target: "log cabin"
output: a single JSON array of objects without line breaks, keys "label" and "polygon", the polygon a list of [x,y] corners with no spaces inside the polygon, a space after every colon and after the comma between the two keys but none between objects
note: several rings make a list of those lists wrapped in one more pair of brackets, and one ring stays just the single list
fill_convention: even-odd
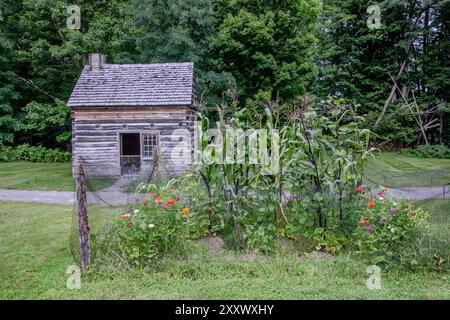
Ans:
[{"label": "log cabin", "polygon": [[72,131],[73,173],[80,163],[88,176],[106,176],[139,175],[151,173],[156,156],[159,160],[159,170],[171,176],[178,176],[192,169],[194,123],[198,102],[193,63],[129,64],[108,64],[104,55],[99,53],[89,54],[89,64],[84,67],[68,102],[71,109]]}]

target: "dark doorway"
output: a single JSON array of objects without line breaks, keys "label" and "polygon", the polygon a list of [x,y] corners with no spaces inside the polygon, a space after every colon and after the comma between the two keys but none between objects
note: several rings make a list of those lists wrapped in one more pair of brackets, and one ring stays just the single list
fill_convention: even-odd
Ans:
[{"label": "dark doorway", "polygon": [[141,166],[141,156],[140,137],[140,133],[122,133],[121,136],[121,168],[122,174],[135,174],[140,172]]}]

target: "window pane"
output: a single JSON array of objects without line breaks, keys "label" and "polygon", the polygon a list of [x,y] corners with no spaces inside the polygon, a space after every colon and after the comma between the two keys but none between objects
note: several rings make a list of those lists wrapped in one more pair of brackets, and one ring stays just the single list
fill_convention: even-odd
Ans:
[{"label": "window pane", "polygon": [[153,153],[153,146],[156,146],[157,144],[157,139],[156,135],[152,135],[149,134],[145,135],[144,136],[143,143],[144,157],[152,157]]}]

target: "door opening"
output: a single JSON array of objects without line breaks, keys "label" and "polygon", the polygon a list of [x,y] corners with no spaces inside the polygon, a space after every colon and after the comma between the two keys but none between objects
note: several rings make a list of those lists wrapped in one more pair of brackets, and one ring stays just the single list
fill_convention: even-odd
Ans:
[{"label": "door opening", "polygon": [[139,173],[141,170],[141,158],[140,133],[123,133],[120,135],[121,145],[121,152],[120,156],[121,160],[121,171],[122,175],[133,174]]}]

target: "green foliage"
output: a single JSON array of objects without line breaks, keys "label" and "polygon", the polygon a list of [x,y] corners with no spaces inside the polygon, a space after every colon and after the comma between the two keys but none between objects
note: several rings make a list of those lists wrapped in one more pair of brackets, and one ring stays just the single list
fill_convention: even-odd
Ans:
[{"label": "green foliage", "polygon": [[414,156],[422,158],[448,159],[450,159],[450,148],[445,146],[439,145],[422,145],[415,149],[410,149],[410,148],[402,150],[402,154]]},{"label": "green foliage", "polygon": [[215,68],[215,59],[211,49],[212,43],[217,33],[218,16],[214,15],[213,6],[213,0],[196,0],[192,1],[176,0],[164,1],[140,0],[134,2],[134,9],[137,32],[136,43],[140,56],[140,61],[144,63],[169,62],[182,62],[189,61],[194,62],[199,95],[206,102],[213,105],[220,102],[221,94],[231,87],[235,87],[235,81],[231,74]]},{"label": "green foliage", "polygon": [[[430,116],[441,103],[449,101],[449,92],[441,85],[449,81],[450,63],[447,58],[450,51],[450,43],[448,35],[449,25],[448,17],[450,8],[450,1],[414,1],[400,0],[396,1],[334,0],[324,0],[323,11],[319,19],[319,48],[317,56],[319,67],[319,76],[314,86],[313,92],[321,97],[340,96],[361,106],[357,109],[358,115],[367,115],[367,127],[372,129],[382,110],[394,84],[392,78],[396,79],[398,88],[387,107],[385,115],[376,130],[378,140],[396,145],[410,145],[418,140],[418,123],[414,117],[416,110],[409,110],[404,104],[402,93],[409,102],[416,101],[420,107],[421,118],[430,120]],[[441,115],[434,119],[442,122],[442,132],[438,127],[426,128],[428,139],[435,143],[442,143],[448,139],[448,129],[444,128],[449,119],[449,111],[442,111]],[[365,10],[371,5],[378,5],[381,10],[381,29],[370,30],[366,24],[369,16]]]},{"label": "green foliage", "polygon": [[217,15],[222,19],[217,37],[214,42],[214,51],[218,68],[231,72],[237,81],[239,91],[244,98],[251,98],[260,91],[270,92],[274,98],[278,95],[285,100],[291,100],[298,95],[303,93],[315,76],[315,69],[313,61],[314,47],[316,40],[314,33],[316,29],[316,21],[319,11],[319,5],[317,1],[311,0],[294,0],[276,1],[245,0],[230,1],[222,0],[217,2]]},{"label": "green foliage", "polygon": [[145,200],[141,205],[132,207],[124,212],[119,216],[115,217],[113,223],[109,228],[108,232],[100,237],[98,246],[100,254],[104,254],[108,255],[113,259],[118,257],[123,261],[127,262],[131,266],[147,266],[152,265],[155,261],[165,255],[170,254],[183,253],[187,239],[187,221],[191,218],[187,208],[183,205],[184,199],[179,196],[172,190],[172,182],[160,188],[155,185],[142,185],[138,188],[145,188],[145,190],[155,192],[150,198]]},{"label": "green foliage", "polygon": [[0,152],[0,161],[10,161],[21,160],[33,162],[39,162],[43,163],[52,162],[67,162],[71,161],[71,153],[66,151],[62,151],[57,149],[48,149],[41,146],[35,147],[27,144],[23,144],[16,147],[1,147]]},{"label": "green foliage", "polygon": [[402,248],[409,242],[413,240],[413,236],[419,225],[426,223],[427,215],[422,209],[413,209],[411,205],[405,201],[397,202],[379,199],[372,200],[371,202],[367,201],[367,206],[360,211],[358,227],[354,233],[355,242],[354,244],[357,248],[356,254],[360,254],[372,263],[379,265],[386,265],[399,263],[399,254]]},{"label": "green foliage", "polygon": [[[294,198],[305,198],[303,206],[307,205],[305,211],[315,212],[315,226],[323,228],[331,227],[342,224],[344,220],[353,206],[353,198],[357,185],[361,183],[363,175],[363,164],[372,154],[369,144],[370,131],[363,128],[364,118],[356,116],[350,106],[340,105],[338,101],[331,101],[325,106],[315,106],[310,97],[305,96],[291,118],[291,124],[282,128],[283,162],[284,178]],[[325,109],[329,109],[324,113],[320,114],[316,110]]]},{"label": "green foliage", "polygon": [[38,103],[34,101],[27,104],[24,108],[25,115],[22,128],[27,132],[39,140],[46,138],[55,137],[54,139],[58,142],[66,144],[70,141],[71,136],[69,116],[70,116],[70,110],[63,101],[57,100],[54,104],[48,104]]}]

